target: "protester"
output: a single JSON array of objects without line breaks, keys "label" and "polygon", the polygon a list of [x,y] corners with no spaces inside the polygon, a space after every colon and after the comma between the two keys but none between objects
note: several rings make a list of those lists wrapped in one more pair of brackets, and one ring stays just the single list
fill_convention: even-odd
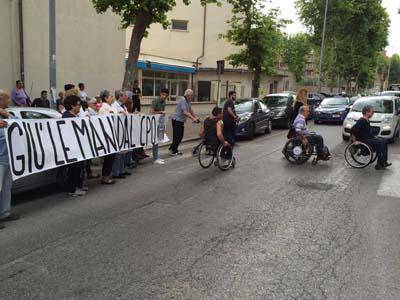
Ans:
[{"label": "protester", "polygon": [[[68,189],[69,195],[73,197],[86,195],[88,188],[83,186],[84,176],[85,161],[81,161],[67,165],[68,171]],[[66,118],[72,118],[76,117],[79,113],[81,107],[80,98],[76,96],[69,96],[64,100],[64,105],[66,110],[61,117]]]},{"label": "protester", "polygon": [[307,106],[308,92],[306,89],[300,89],[297,94],[296,99],[296,100],[293,105],[292,122],[293,123],[297,116],[298,116],[300,107],[305,106]]},{"label": "protester", "polygon": [[[111,177],[112,169],[114,161],[116,155],[115,154],[105,155],[104,158],[102,170],[102,179],[101,183],[106,185],[110,184],[114,184],[115,182]],[[102,105],[100,109],[99,110],[99,115],[117,114],[118,113],[116,109],[112,106],[114,100],[112,95],[111,95],[109,91],[105,90],[100,93],[100,97],[102,100]]]},{"label": "protester", "polygon": [[226,140],[228,141],[232,148],[233,148],[235,143],[236,137],[236,123],[239,119],[235,111],[235,107],[234,102],[236,99],[236,92],[234,91],[230,91],[228,95],[228,98],[224,105],[223,112],[223,134]]},{"label": "protester", "polygon": [[78,96],[80,97],[81,101],[87,102],[88,98],[88,96],[85,90],[85,86],[84,83],[80,83],[78,84],[79,92]]},{"label": "protester", "polygon": [[32,107],[39,107],[46,108],[50,108],[50,102],[48,98],[46,97],[48,96],[47,91],[45,91],[45,90],[41,92],[41,97],[34,100],[32,104]]},{"label": "protester", "polygon": [[0,90],[0,229],[3,229],[5,227],[4,222],[18,220],[20,217],[16,214],[11,212],[11,199],[12,177],[10,170],[6,140],[5,135],[5,131],[6,130],[2,129],[7,127],[7,122],[3,119],[10,119],[14,118],[7,110],[9,103],[9,94],[2,90]]},{"label": "protester", "polygon": [[98,102],[96,98],[92,98],[92,99],[88,101],[88,112],[89,116],[94,116],[98,115],[98,112],[101,106],[102,105],[98,105]]},{"label": "protester", "polygon": [[141,90],[139,87],[138,81],[136,80],[135,79],[134,84],[132,90],[133,95],[132,100],[133,104],[132,108],[132,112],[136,112],[134,111],[140,112],[141,110]]},{"label": "protester", "polygon": [[201,122],[195,115],[191,107],[190,103],[193,98],[193,90],[189,89],[185,91],[184,96],[177,104],[176,110],[172,117],[173,137],[173,141],[169,149],[172,156],[182,155],[178,148],[183,138],[184,134],[184,125],[188,117],[194,122]]},{"label": "protester", "polygon": [[64,91],[66,92],[75,88],[75,85],[71,84],[65,84],[64,87]]},{"label": "protester", "polygon": [[56,101],[56,110],[62,114],[65,110],[64,103],[64,92],[60,91],[58,94],[58,98],[59,97]]},{"label": "protester", "polygon": [[19,80],[16,83],[16,88],[12,91],[11,98],[12,101],[15,106],[19,106],[22,107],[26,106],[30,106],[30,99],[24,88],[24,84],[23,81]]},{"label": "protester", "polygon": [[[131,175],[131,173],[125,171],[126,157],[128,153],[128,152],[124,151],[116,154],[112,170],[112,177],[116,179],[122,179],[126,177],[127,176]],[[116,100],[112,105],[115,109],[119,115],[127,115],[128,113],[126,106],[129,100],[129,98],[126,92],[122,90],[118,90],[115,92]]]},{"label": "protester", "polygon": [[[153,114],[158,114],[165,115],[165,111],[166,99],[168,98],[169,94],[169,90],[164,88],[165,89],[161,89],[160,96],[152,101],[151,106],[150,113]],[[153,162],[156,164],[161,164],[161,165],[165,163],[165,161],[159,158],[158,153],[158,144],[154,144],[152,148],[153,156]]]}]

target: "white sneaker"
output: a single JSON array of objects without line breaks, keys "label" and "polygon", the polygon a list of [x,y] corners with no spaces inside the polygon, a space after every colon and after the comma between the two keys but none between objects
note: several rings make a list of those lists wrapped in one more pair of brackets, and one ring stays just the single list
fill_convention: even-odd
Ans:
[{"label": "white sneaker", "polygon": [[159,159],[156,160],[155,159],[154,164],[158,164],[161,165],[165,164],[165,161],[164,160],[159,158]]},{"label": "white sneaker", "polygon": [[80,196],[84,196],[86,195],[86,191],[84,191],[80,189],[76,189],[75,192],[71,193],[69,193],[70,196],[75,197]]}]

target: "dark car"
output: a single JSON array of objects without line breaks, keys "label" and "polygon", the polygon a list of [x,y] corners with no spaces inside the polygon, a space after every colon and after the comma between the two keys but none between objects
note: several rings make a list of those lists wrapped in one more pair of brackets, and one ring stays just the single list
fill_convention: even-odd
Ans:
[{"label": "dark car", "polygon": [[315,123],[332,122],[343,123],[349,111],[349,99],[344,97],[335,97],[331,98],[326,98],[322,101],[320,106],[315,110],[314,121]]},{"label": "dark car", "polygon": [[258,133],[270,133],[272,129],[272,124],[271,120],[270,113],[266,105],[257,99],[251,98],[246,99],[242,99],[235,101],[235,109],[236,113],[239,117],[239,119],[236,131],[236,135],[239,137],[245,137],[251,139]]},{"label": "dark car", "polygon": [[326,97],[324,94],[320,93],[309,93],[308,96],[307,103],[310,108],[310,118],[314,118],[315,109],[317,108]]},{"label": "dark car", "polygon": [[291,123],[291,117],[293,113],[293,104],[295,96],[293,93],[284,93],[280,94],[271,94],[263,98],[262,101],[267,107],[270,111],[270,113],[272,120],[272,127],[280,127],[289,128]]}]

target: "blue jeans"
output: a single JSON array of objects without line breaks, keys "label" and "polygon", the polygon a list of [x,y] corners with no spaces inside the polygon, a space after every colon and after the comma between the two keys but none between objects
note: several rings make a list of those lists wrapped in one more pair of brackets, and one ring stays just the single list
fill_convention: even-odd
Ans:
[{"label": "blue jeans", "polygon": [[388,150],[387,141],[381,138],[377,137],[376,138],[370,139],[369,138],[366,142],[373,150],[377,152],[378,158],[377,164],[380,165],[382,165],[387,162],[388,158]]},{"label": "blue jeans", "polygon": [[125,172],[125,167],[126,155],[121,153],[118,153],[114,161],[112,169],[112,176],[120,176],[124,174]]},{"label": "blue jeans", "polygon": [[9,165],[6,165],[0,164],[0,219],[6,218],[9,214],[10,216],[11,204],[11,194],[12,182],[12,178]]},{"label": "blue jeans", "polygon": [[158,153],[158,144],[154,144],[152,148],[153,161],[155,161],[159,158]]}]

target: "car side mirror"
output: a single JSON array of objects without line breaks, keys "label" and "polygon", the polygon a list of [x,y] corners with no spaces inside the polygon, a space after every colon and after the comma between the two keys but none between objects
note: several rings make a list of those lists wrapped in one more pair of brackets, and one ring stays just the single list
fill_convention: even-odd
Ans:
[{"label": "car side mirror", "polygon": [[257,113],[262,113],[263,111],[260,107],[257,111]]},{"label": "car side mirror", "polygon": [[346,112],[349,112],[350,110],[350,106],[347,106],[346,108]]}]

